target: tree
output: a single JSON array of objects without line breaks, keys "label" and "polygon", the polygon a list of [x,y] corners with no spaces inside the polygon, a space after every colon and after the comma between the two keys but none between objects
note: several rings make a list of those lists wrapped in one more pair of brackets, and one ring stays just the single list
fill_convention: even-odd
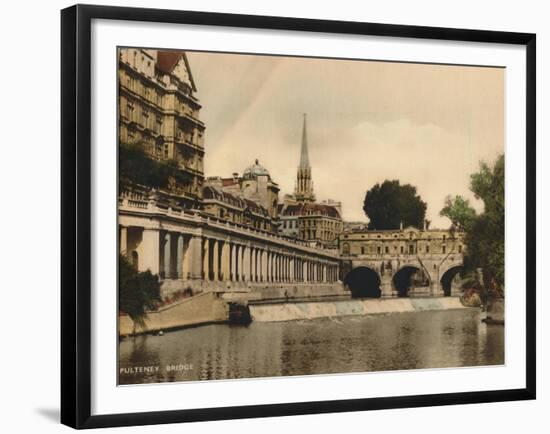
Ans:
[{"label": "tree", "polygon": [[484,212],[478,215],[470,206],[468,201],[459,196],[452,199],[448,197],[445,202],[445,207],[441,210],[440,215],[448,217],[454,226],[465,231],[466,252],[464,262],[466,273],[475,273],[481,268],[484,291],[501,293],[504,288],[504,155],[500,155],[492,167],[482,161],[479,171],[471,175],[470,182],[470,189],[476,197],[484,202]]},{"label": "tree", "polygon": [[416,192],[416,187],[409,184],[401,185],[398,180],[386,180],[381,184],[378,183],[367,192],[364,201],[363,209],[369,220],[368,228],[372,230],[398,229],[402,223],[405,226],[415,226],[420,229],[423,227],[427,206]]},{"label": "tree", "polygon": [[137,272],[124,254],[119,256],[119,310],[129,315],[134,323],[134,333],[136,325],[144,326],[144,322],[147,310],[153,310],[161,300],[160,293],[160,283],[157,275],[153,275],[149,270],[145,272]]},{"label": "tree", "polygon": [[119,173],[121,185],[130,183],[134,183],[156,188],[167,188],[172,182],[183,183],[185,182],[184,176],[179,169],[175,160],[158,161],[150,157],[145,149],[144,145],[140,143],[120,143],[119,148]]},{"label": "tree", "polygon": [[482,161],[479,172],[472,174],[470,188],[477,198],[482,200],[484,204],[484,212],[474,219],[472,226],[466,233],[466,241],[468,252],[468,260],[470,267],[478,267],[482,269],[484,284],[488,290],[497,291],[502,291],[504,287],[504,231],[505,227],[504,206],[505,202],[504,191],[504,155],[500,155],[492,168]]},{"label": "tree", "polygon": [[462,196],[458,195],[453,199],[450,195],[445,200],[445,206],[440,212],[440,216],[448,217],[450,220],[455,230],[463,231],[470,228],[476,216],[476,212],[470,205],[469,200],[465,199]]}]

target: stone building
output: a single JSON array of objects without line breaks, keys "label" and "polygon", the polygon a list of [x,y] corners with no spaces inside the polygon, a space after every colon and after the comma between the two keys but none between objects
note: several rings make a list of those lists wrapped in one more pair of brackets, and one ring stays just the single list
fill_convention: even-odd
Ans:
[{"label": "stone building", "polygon": [[342,220],[336,207],[328,205],[316,203],[299,203],[297,204],[288,204],[282,208],[279,226],[279,233],[283,235],[307,241],[312,245],[318,245],[329,248],[336,248],[338,236],[342,230]]},{"label": "stone building", "polygon": [[232,195],[246,199],[256,203],[265,209],[273,220],[276,220],[278,216],[278,199],[279,187],[277,183],[273,181],[268,170],[259,163],[257,158],[254,164],[246,168],[241,178],[236,171],[231,178],[215,177],[209,177],[204,185],[211,185]]},{"label": "stone building", "polygon": [[158,160],[176,161],[180,175],[176,185],[171,186],[170,192],[179,198],[183,207],[188,208],[196,207],[202,194],[205,124],[198,119],[201,106],[195,96],[196,88],[186,54],[182,51],[167,51],[133,48],[119,49],[119,139],[121,144],[140,143],[150,156]]},{"label": "stone building", "polygon": [[418,255],[463,253],[464,243],[464,233],[441,229],[419,230],[413,226],[397,230],[357,230],[345,231],[339,236],[340,252],[343,256],[380,255],[396,256],[403,255]]},{"label": "stone building", "polygon": [[139,271],[149,271],[161,278],[161,294],[163,298],[170,297],[174,294],[189,290],[196,294],[206,290],[225,291],[245,291],[248,298],[283,298],[290,294],[294,296],[326,295],[343,292],[338,282],[339,260],[337,252],[314,248],[298,240],[291,240],[270,232],[216,217],[204,211],[171,208],[164,194],[133,190],[124,192],[120,198],[118,212],[120,253],[128,257]]},{"label": "stone building", "polygon": [[249,199],[230,193],[207,180],[203,190],[203,208],[205,212],[221,220],[269,232],[274,232],[274,225],[268,210],[258,203]]},{"label": "stone building", "polygon": [[295,190],[293,195],[286,195],[282,204],[279,205],[279,234],[306,241],[311,245],[315,245],[327,248],[337,248],[337,241],[343,227],[341,212],[341,203],[336,201],[328,200],[318,203],[314,194],[311,167],[309,161],[309,157],[307,137],[307,126],[306,115],[304,115],[300,157],[297,173]]},{"label": "stone building", "polygon": [[268,170],[256,159],[254,164],[246,168],[241,178],[236,171],[232,177],[226,178],[215,176],[207,178],[204,184],[203,195],[203,206],[205,211],[211,214],[234,222],[270,232],[276,232],[278,223],[278,198],[279,188],[277,183],[272,180]]}]

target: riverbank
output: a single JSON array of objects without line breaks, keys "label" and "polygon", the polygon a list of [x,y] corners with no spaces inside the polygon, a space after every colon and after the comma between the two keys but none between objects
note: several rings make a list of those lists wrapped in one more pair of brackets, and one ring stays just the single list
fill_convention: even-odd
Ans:
[{"label": "riverbank", "polygon": [[156,311],[148,312],[145,322],[143,326],[136,326],[134,331],[134,324],[130,317],[126,315],[119,316],[119,336],[123,337],[135,334],[153,333],[155,332],[193,326],[223,322],[229,321],[229,307],[228,303],[220,298],[218,293],[210,291],[189,298],[183,299],[174,303],[160,308]]},{"label": "riverbank", "polygon": [[461,302],[459,297],[432,297],[428,298],[402,298],[380,299],[358,299],[312,302],[249,305],[252,320],[258,322],[273,322],[299,320],[307,320],[323,318],[333,318],[351,316],[364,316],[382,314],[429,311],[464,309],[473,309],[464,306]]}]

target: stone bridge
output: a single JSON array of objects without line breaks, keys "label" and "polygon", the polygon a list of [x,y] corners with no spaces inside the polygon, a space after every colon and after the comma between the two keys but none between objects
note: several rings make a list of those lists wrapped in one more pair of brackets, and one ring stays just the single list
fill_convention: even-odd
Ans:
[{"label": "stone bridge", "polygon": [[429,296],[458,295],[461,291],[458,273],[463,269],[463,253],[456,251],[450,251],[449,253],[417,254],[376,254],[342,257],[341,276],[344,283],[350,290],[370,293],[375,297],[377,291],[383,297],[408,296]]}]

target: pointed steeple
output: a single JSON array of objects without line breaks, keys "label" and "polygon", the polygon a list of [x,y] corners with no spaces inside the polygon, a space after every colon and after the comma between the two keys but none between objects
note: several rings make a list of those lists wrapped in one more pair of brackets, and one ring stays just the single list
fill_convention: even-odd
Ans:
[{"label": "pointed steeple", "polygon": [[307,127],[306,114],[304,114],[303,123],[303,127],[301,147],[300,160],[297,172],[297,177],[294,197],[298,202],[307,203],[315,201],[315,196],[313,192],[313,184],[311,174],[311,170],[308,153],[307,132]]},{"label": "pointed steeple", "polygon": [[304,112],[303,119],[303,127],[301,147],[300,163],[299,167],[302,168],[308,168],[310,167],[309,162],[308,150],[307,137],[307,116]]}]

